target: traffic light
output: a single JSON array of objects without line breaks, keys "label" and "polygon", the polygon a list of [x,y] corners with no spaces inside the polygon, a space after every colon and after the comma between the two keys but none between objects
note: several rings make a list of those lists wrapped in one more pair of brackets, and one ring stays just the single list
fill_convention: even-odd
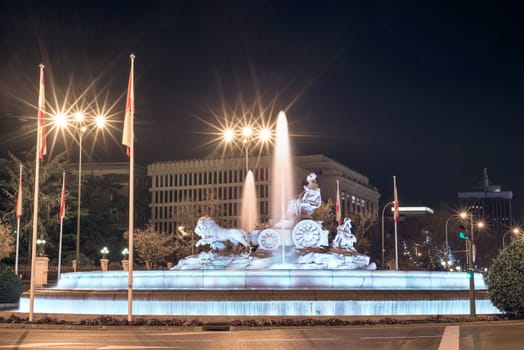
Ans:
[{"label": "traffic light", "polygon": [[473,271],[467,271],[467,278],[471,280],[472,278],[473,280]]},{"label": "traffic light", "polygon": [[464,240],[470,240],[471,238],[470,236],[465,234],[464,232],[460,231],[459,234],[459,238],[463,239]]},{"label": "traffic light", "polygon": [[459,232],[459,238],[465,240],[470,240],[471,238],[470,236],[464,233],[465,229],[465,227],[461,225],[462,226],[459,226],[461,230]]}]

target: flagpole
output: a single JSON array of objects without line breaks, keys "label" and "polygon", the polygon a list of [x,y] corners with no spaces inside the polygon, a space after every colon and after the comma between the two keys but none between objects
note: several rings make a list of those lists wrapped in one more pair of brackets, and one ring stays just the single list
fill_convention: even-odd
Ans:
[{"label": "flagpole", "polygon": [[15,269],[15,274],[18,276],[19,248],[20,230],[20,224],[22,212],[23,205],[22,200],[22,175],[23,167],[21,163],[20,167],[19,178],[19,187],[17,197],[16,215],[17,219],[17,229],[16,246]]},{"label": "flagpole", "polygon": [[396,220],[394,225],[395,229],[395,269],[397,270],[399,269],[398,260],[398,241],[397,228],[397,224]]},{"label": "flagpole", "polygon": [[59,244],[58,260],[57,273],[57,283],[60,279],[61,269],[62,243],[63,231],[63,222],[65,206],[65,185],[66,175],[64,171],[63,174],[63,180],[62,184],[61,201],[60,210],[59,214],[60,218],[60,223]]},{"label": "flagpole", "polygon": [[336,200],[336,217],[337,223],[338,225],[342,225],[343,221],[342,216],[342,211],[340,197],[340,192],[339,181],[337,178],[336,183],[337,187]]},{"label": "flagpole", "polygon": [[19,241],[20,233],[19,235],[20,227],[20,218],[17,218],[17,231],[16,244],[16,248],[15,267],[15,273],[17,276],[18,278],[18,270],[19,252]]},{"label": "flagpole", "polygon": [[395,241],[395,270],[399,270],[398,259],[398,229],[399,209],[398,194],[397,190],[396,181],[396,176],[393,176],[394,188],[394,219]]},{"label": "flagpole", "polygon": [[129,84],[128,89],[128,98],[126,104],[126,117],[128,124],[127,132],[129,132],[129,144],[127,144],[129,151],[130,166],[129,181],[129,222],[128,226],[129,238],[129,244],[128,248],[129,254],[128,283],[128,321],[132,322],[132,310],[133,288],[133,252],[134,210],[134,132],[134,64],[135,54],[130,54],[131,63],[131,67]]},{"label": "flagpole", "polygon": [[34,304],[36,257],[36,244],[37,236],[38,214],[39,181],[40,161],[46,149],[42,150],[43,145],[45,145],[45,137],[41,118],[43,118],[43,80],[44,64],[39,64],[40,72],[40,82],[38,119],[37,142],[35,158],[34,198],[33,211],[32,249],[31,258],[31,270],[30,289],[29,312],[29,322],[33,322]]},{"label": "flagpole", "polygon": [[[36,250],[37,231],[38,217],[38,206],[39,184],[39,148],[37,145],[36,153],[35,172],[35,176],[33,214],[32,246],[31,251],[32,251],[31,258],[31,267],[30,290],[29,320],[29,322],[33,322],[34,302],[35,276]],[[40,135],[36,138],[40,139]]]}]

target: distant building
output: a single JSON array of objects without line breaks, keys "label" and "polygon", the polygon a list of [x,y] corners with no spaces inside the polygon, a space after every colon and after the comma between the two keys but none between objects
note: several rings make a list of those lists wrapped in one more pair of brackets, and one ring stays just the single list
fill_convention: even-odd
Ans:
[{"label": "distant building", "polygon": [[[224,159],[199,159],[178,161],[158,162],[148,165],[147,173],[151,178],[150,222],[159,230],[165,232],[175,232],[181,215],[188,210],[195,210],[197,215],[213,209],[218,222],[226,227],[239,227],[242,190],[246,174],[245,158],[228,158]],[[370,185],[368,178],[344,165],[322,155],[311,155],[294,157],[296,193],[300,193],[307,174],[314,172],[318,175],[317,180],[321,190],[322,200],[327,201],[330,197],[335,204],[336,196],[336,179],[340,181],[342,215],[349,215],[356,212],[370,211],[378,218],[378,202],[380,195],[377,189]],[[258,204],[259,220],[262,224],[270,224],[271,202],[271,158],[267,156],[249,158],[249,164],[254,174]]]},{"label": "distant building", "polygon": [[502,191],[500,185],[492,185],[489,180],[486,167],[484,168],[483,177],[480,184],[474,191],[466,192],[459,192],[458,195],[461,207],[472,213],[474,222],[481,220],[486,223],[485,228],[479,229],[475,229],[475,240],[477,244],[477,251],[478,261],[485,265],[489,265],[498,252],[502,247],[503,235],[511,229],[512,221],[512,208],[511,204],[513,195],[512,191]]}]

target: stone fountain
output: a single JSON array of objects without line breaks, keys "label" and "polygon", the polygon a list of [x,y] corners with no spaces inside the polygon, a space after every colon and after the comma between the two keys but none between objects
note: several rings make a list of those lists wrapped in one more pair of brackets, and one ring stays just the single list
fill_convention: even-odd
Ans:
[{"label": "stone fountain", "polygon": [[[194,231],[200,238],[196,245],[208,246],[208,251],[184,258],[172,270],[150,271],[133,271],[133,315],[216,316],[246,317],[261,316],[369,316],[469,314],[469,281],[464,273],[409,271],[380,271],[368,257],[357,252],[354,247],[356,240],[351,231],[351,222],[348,217],[338,226],[336,235],[330,243],[327,232],[319,221],[312,220],[312,215],[321,202],[321,193],[316,183],[316,174],[310,173],[302,192],[297,198],[293,198],[292,169],[286,117],[282,111],[278,118],[272,177],[272,224],[262,229],[254,229],[256,222],[256,200],[253,189],[244,188],[245,206],[242,211],[242,228],[223,228],[218,226],[212,218],[204,217],[198,221]],[[127,315],[127,287],[128,277],[126,271],[63,273],[56,288],[36,289],[34,311],[38,313],[65,313]],[[477,292],[476,308],[479,314],[499,313],[487,298],[487,287],[481,274],[474,275]],[[19,312],[28,312],[29,306],[28,294],[21,297]],[[225,251],[226,242],[238,247],[236,254]],[[246,178],[246,187],[255,186],[251,173]]]}]

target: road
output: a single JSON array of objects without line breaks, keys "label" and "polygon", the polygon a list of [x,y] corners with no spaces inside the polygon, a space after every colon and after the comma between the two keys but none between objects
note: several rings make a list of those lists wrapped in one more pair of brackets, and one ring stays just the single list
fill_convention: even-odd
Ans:
[{"label": "road", "polygon": [[234,349],[259,350],[279,349],[294,350],[327,349],[332,350],[345,349],[357,349],[361,350],[382,349],[467,350],[520,349],[524,341],[524,322],[495,322],[489,323],[455,324],[445,325],[373,326],[290,328],[237,328],[230,331],[204,331],[199,328],[110,327],[34,328],[18,326],[14,327],[0,326],[0,349],[91,349],[110,350],[133,349],[197,349],[201,350]]}]

